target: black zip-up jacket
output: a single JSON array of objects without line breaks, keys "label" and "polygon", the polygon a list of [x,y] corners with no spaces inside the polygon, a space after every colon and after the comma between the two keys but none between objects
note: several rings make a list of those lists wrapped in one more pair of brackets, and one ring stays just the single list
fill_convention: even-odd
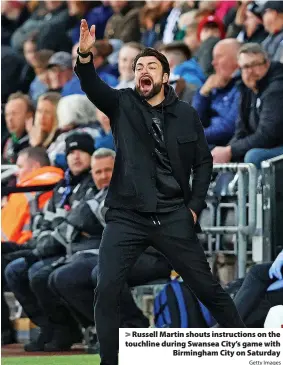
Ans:
[{"label": "black zip-up jacket", "polygon": [[[98,76],[92,62],[81,64],[78,58],[75,71],[80,80],[82,89],[93,103],[109,117],[116,147],[116,160],[113,174],[105,203],[106,207],[135,210],[142,212],[156,212],[157,205],[156,182],[155,142],[152,136],[152,108],[135,90],[129,89],[116,90],[105,84]],[[176,99],[172,104],[164,106],[164,139],[173,175],[182,189],[185,204],[198,215],[206,207],[205,200],[211,177],[212,167],[212,158],[204,135],[203,128],[196,111],[187,103]],[[193,172],[192,189],[189,185],[191,170]]]},{"label": "black zip-up jacket", "polygon": [[256,94],[251,90],[242,85],[242,96],[240,106],[239,118],[236,124],[236,132],[229,144],[232,150],[232,159],[236,161],[242,160],[244,156],[250,149],[257,148],[271,148],[283,145],[283,115],[282,111],[283,99],[283,64],[275,62],[271,64],[267,74],[257,83],[258,93]]}]

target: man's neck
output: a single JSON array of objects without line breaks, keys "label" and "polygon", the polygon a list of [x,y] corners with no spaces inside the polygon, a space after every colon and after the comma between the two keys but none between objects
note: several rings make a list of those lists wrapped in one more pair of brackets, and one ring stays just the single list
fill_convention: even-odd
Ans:
[{"label": "man's neck", "polygon": [[159,94],[156,95],[152,98],[146,101],[150,104],[150,105],[154,107],[155,106],[161,104],[164,100],[165,98],[164,87],[163,87]]}]

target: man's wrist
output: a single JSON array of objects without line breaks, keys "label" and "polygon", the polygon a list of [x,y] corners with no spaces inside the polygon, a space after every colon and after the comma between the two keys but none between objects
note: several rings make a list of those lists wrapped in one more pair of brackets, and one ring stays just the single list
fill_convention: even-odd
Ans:
[{"label": "man's wrist", "polygon": [[205,97],[208,97],[211,91],[212,90],[204,87],[203,86],[200,90],[200,94]]}]

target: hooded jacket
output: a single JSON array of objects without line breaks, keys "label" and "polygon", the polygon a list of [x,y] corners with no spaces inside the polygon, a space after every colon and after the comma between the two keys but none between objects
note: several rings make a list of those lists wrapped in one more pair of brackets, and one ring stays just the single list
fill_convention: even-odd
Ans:
[{"label": "hooded jacket", "polygon": [[[43,209],[50,199],[52,197],[53,191],[41,193],[14,193],[9,196],[8,201],[2,210],[1,225],[1,241],[11,241],[22,244],[28,241],[32,236],[32,224],[34,216]],[[42,167],[28,174],[21,182],[17,184],[18,187],[31,186],[41,186],[55,184],[63,178],[63,170],[50,166],[45,167]]]},{"label": "hooded jacket", "polygon": [[257,148],[271,148],[283,145],[283,116],[282,112],[283,98],[283,64],[272,62],[267,74],[258,82],[257,86],[258,92],[256,93],[245,87],[242,88],[239,119],[236,124],[236,131],[234,137],[229,143],[231,147],[233,160],[242,160],[244,156],[250,149]]},{"label": "hooded jacket", "polygon": [[199,87],[203,85],[206,79],[206,77],[200,66],[196,60],[197,59],[191,58],[190,60],[186,61],[179,65],[174,68],[173,73],[176,75],[178,75],[184,79],[187,83],[195,85]]},{"label": "hooded jacket", "polygon": [[[89,63],[81,64],[78,58],[75,70],[81,82],[82,88],[93,103],[109,117],[117,151],[114,170],[105,203],[106,207],[135,210],[141,212],[155,213],[157,206],[156,184],[157,178],[157,166],[155,156],[155,142],[152,129],[153,119],[153,108],[135,90],[129,89],[115,90],[106,85],[99,77],[96,72],[91,58]],[[205,200],[211,177],[212,167],[212,157],[205,139],[203,129],[196,112],[188,103],[180,101],[176,96],[175,101],[163,107],[164,129],[163,127],[164,140],[173,175],[181,188],[185,205],[199,215],[202,209],[206,207]],[[193,171],[192,188],[189,184],[192,169]]]}]

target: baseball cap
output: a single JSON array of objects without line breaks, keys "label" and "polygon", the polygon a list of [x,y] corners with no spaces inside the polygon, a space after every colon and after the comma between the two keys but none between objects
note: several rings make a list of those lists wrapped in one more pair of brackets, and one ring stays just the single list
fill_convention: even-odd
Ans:
[{"label": "baseball cap", "polygon": [[59,66],[67,68],[72,68],[72,55],[69,53],[65,52],[61,51],[63,52],[58,52],[52,55],[48,63],[48,68],[50,68],[55,66]]},{"label": "baseball cap", "polygon": [[283,13],[283,2],[281,1],[268,1],[264,4],[263,8],[263,12],[264,12],[269,9],[272,10],[274,10],[278,12],[279,13]]}]

